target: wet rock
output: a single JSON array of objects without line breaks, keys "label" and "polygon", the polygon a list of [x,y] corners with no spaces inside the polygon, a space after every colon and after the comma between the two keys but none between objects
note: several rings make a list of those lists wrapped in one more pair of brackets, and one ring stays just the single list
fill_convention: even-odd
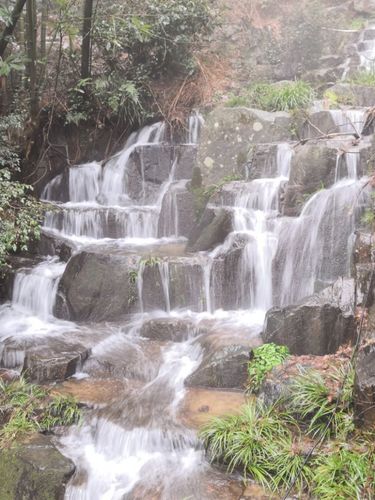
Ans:
[{"label": "wet rock", "polygon": [[320,189],[329,187],[334,183],[337,157],[337,148],[331,147],[323,143],[309,144],[301,146],[295,147],[295,153],[292,159],[291,166],[290,179],[285,191],[283,209],[284,215],[291,216],[299,215],[298,214],[308,195],[310,195]]},{"label": "wet rock", "polygon": [[33,437],[30,441],[20,444],[14,448],[0,450],[0,499],[5,500],[63,500],[66,486],[75,471],[75,467],[72,461],[61,454],[52,443],[51,438],[40,434]]},{"label": "wet rock", "polygon": [[365,339],[359,350],[359,352],[356,360],[355,371],[354,401],[355,415],[358,422],[366,426],[372,427],[375,423],[375,335],[373,334]]},{"label": "wet rock", "polygon": [[158,237],[179,236],[188,237],[193,228],[195,219],[195,209],[193,193],[188,188],[188,181],[182,181],[184,180],[172,184],[169,190],[164,197],[158,224]]},{"label": "wet rock", "polygon": [[374,105],[375,101],[375,88],[373,87],[353,84],[343,83],[340,82],[331,87],[330,87],[329,91],[337,95],[340,101],[346,104],[356,106],[365,107],[369,107]]},{"label": "wet rock", "polygon": [[140,335],[143,337],[149,338],[153,340],[163,341],[181,342],[188,339],[188,338],[199,334],[199,329],[189,321],[180,319],[170,318],[159,318],[157,319],[152,319],[144,323],[140,331]]},{"label": "wet rock", "polygon": [[332,114],[328,111],[320,111],[311,113],[307,120],[304,115],[297,119],[296,125],[298,129],[298,134],[301,139],[312,139],[322,135],[331,133],[335,131],[336,127]]},{"label": "wet rock", "polygon": [[67,240],[55,237],[51,234],[49,234],[45,231],[43,231],[40,238],[38,246],[38,251],[41,255],[50,256],[58,256],[62,261],[66,262],[70,259],[75,248],[73,243]]},{"label": "wet rock", "polygon": [[245,387],[248,375],[247,372],[247,367],[249,360],[249,349],[242,345],[231,344],[217,349],[213,352],[207,355],[197,370],[186,379],[185,384],[190,387],[207,387],[229,389],[242,389]]},{"label": "wet rock", "polygon": [[60,281],[56,300],[55,311],[56,317],[80,321],[91,320],[96,321],[113,320],[130,312],[137,301],[137,289],[131,273],[138,269],[137,260],[130,256],[81,252],[73,256],[69,262]]},{"label": "wet rock", "polygon": [[292,354],[299,355],[309,354],[318,356],[333,353],[343,344],[354,341],[356,334],[356,326],[353,314],[343,312],[339,306],[324,296],[314,295],[303,300],[300,304],[288,306],[283,308],[276,307],[269,310],[266,316],[264,332],[262,336],[265,342],[273,342],[280,345],[286,345]]},{"label": "wet rock", "polygon": [[57,345],[55,351],[47,347],[37,347],[27,351],[24,360],[23,371],[29,380],[33,382],[40,383],[62,381],[70,377],[80,370],[83,363],[89,356],[91,351],[82,346],[74,345]]},{"label": "wet rock", "polygon": [[185,308],[199,312],[203,311],[206,307],[204,293],[204,280],[202,264],[200,260],[192,258],[181,258],[169,262],[169,287],[170,305],[172,310],[178,308]]},{"label": "wet rock", "polygon": [[219,244],[224,242],[225,239],[232,230],[232,217],[231,213],[224,209],[217,210],[208,207],[205,211],[199,223],[194,227],[189,237],[187,248],[187,252],[195,252],[204,251],[212,249]]},{"label": "wet rock", "polygon": [[201,170],[206,185],[215,184],[224,177],[236,175],[243,176],[248,159],[249,152],[254,144],[261,143],[268,143],[288,140],[290,136],[289,130],[290,116],[286,113],[270,113],[243,107],[233,108],[217,107],[205,118],[205,126],[202,131],[201,140],[198,156],[198,164]]},{"label": "wet rock", "polygon": [[251,149],[248,156],[247,171],[247,177],[250,179],[277,177],[277,151],[278,147],[277,144],[256,144]]}]

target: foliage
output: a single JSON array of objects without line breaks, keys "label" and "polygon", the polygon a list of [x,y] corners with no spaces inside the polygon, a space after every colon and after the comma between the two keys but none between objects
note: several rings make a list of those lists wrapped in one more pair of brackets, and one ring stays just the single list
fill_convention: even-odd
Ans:
[{"label": "foliage", "polygon": [[354,382],[354,369],[350,367],[349,374],[345,373],[343,368],[338,368],[333,371],[330,383],[327,382],[318,371],[312,370],[307,371],[301,370],[300,375],[292,382],[290,392],[290,405],[294,413],[298,415],[299,419],[303,421],[307,421],[307,432],[315,437],[329,437],[330,434],[346,438],[349,433],[353,431],[352,397]]},{"label": "foliage", "polygon": [[[204,442],[211,461],[227,464],[228,471],[241,470],[245,477],[250,476],[262,484],[272,489],[285,482],[285,476],[277,475],[274,465],[276,457],[280,456],[280,452],[285,450],[291,440],[291,432],[287,425],[294,425],[293,419],[287,414],[275,411],[275,407],[266,407],[258,402],[252,401],[243,407],[240,415],[230,416],[214,419],[202,429],[200,435]],[[291,454],[283,454],[288,470],[296,459]]]},{"label": "foliage", "polygon": [[274,344],[275,343],[268,343],[256,348],[252,352],[252,356],[248,366],[248,373],[249,377],[248,382],[248,389],[253,392],[257,392],[259,389],[267,373],[270,371],[276,366],[284,362],[289,355],[289,351],[287,347]]},{"label": "foliage", "polygon": [[368,71],[364,70],[359,72],[350,79],[350,83],[358,85],[373,87],[375,86],[375,71]]},{"label": "foliage", "polygon": [[[292,484],[297,493],[307,492],[313,494],[314,498],[358,498],[370,499],[375,486],[375,450],[373,433],[354,431],[351,409],[353,394],[353,369],[343,365],[333,369],[325,382],[319,373],[313,370],[302,372],[290,389],[290,397],[269,407],[253,399],[244,407],[239,415],[232,415],[212,420],[202,428],[201,433],[210,461],[227,465],[228,471],[241,470],[245,478],[250,477],[270,489],[284,494]],[[306,426],[309,432],[319,430],[318,439],[323,441],[323,450],[318,446],[310,460],[306,460],[307,454],[313,445],[301,437],[305,432]],[[334,431],[329,434],[321,431],[323,424]],[[349,431],[352,435],[350,446],[347,441]]]},{"label": "foliage", "polygon": [[245,105],[272,112],[277,111],[290,111],[298,109],[304,109],[311,105],[315,95],[311,86],[307,83],[303,81],[297,81],[278,84],[274,84],[262,83],[256,84],[244,90],[243,94],[236,96],[232,96],[226,103],[227,106],[234,106]]},{"label": "foliage", "polygon": [[140,262],[140,266],[149,267],[153,267],[158,265],[161,261],[162,260],[158,257],[149,255],[151,256],[143,258],[142,258]]},{"label": "foliage", "polygon": [[366,21],[366,19],[362,17],[356,17],[352,19],[350,23],[349,28],[353,30],[361,30],[365,27]]},{"label": "foliage", "polygon": [[81,411],[73,397],[69,396],[54,395],[50,395],[48,390],[37,385],[28,383],[23,377],[19,380],[11,383],[6,383],[0,380],[0,448],[8,446],[14,441],[30,433],[38,431],[49,431],[56,426],[71,425],[80,421],[81,415]]},{"label": "foliage", "polygon": [[203,39],[212,32],[214,25],[212,16],[206,0],[165,0],[161,2],[154,0],[145,0],[140,11],[139,2],[132,0],[128,0],[122,3],[107,4],[103,9],[102,15],[98,16],[94,24],[92,33],[93,53],[97,63],[92,65],[93,78],[78,81],[70,93],[67,121],[76,123],[90,115],[93,109],[100,109],[106,118],[116,117],[120,122],[136,126],[150,117],[153,99],[151,85],[153,81],[170,76],[192,76],[196,70],[193,56],[194,50],[201,46]]},{"label": "foliage", "polygon": [[361,219],[362,224],[369,226],[370,226],[374,223],[375,219],[374,209],[367,209],[362,216]]},{"label": "foliage", "polygon": [[15,130],[21,128],[22,118],[17,115],[11,115],[0,119],[0,268],[5,265],[7,255],[18,250],[27,250],[28,243],[34,238],[39,238],[40,232],[40,224],[43,213],[43,206],[31,196],[32,187],[14,180],[14,176],[20,170],[20,160],[17,150],[12,146],[12,142],[9,135],[11,130]]},{"label": "foliage", "polygon": [[334,498],[338,500],[355,499],[370,499],[375,487],[374,456],[371,457],[369,452],[350,450],[347,446],[343,445],[337,450],[330,454],[321,454],[316,461],[316,468],[314,476],[314,481],[313,492],[316,497],[322,500],[326,500]]}]

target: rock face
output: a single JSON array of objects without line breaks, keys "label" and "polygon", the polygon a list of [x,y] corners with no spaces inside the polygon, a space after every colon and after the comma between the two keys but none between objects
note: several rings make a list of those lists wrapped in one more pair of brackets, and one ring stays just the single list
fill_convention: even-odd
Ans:
[{"label": "rock face", "polygon": [[137,266],[136,261],[130,256],[105,255],[83,252],[72,257],[68,264],[59,284],[58,294],[56,299],[55,314],[60,318],[81,321],[87,320],[100,321],[118,318],[131,311],[133,306],[137,299],[136,285],[132,279],[132,272],[136,272]]},{"label": "rock face", "polygon": [[375,88],[370,86],[342,83],[338,83],[328,89],[332,92],[338,96],[339,100],[351,105],[358,106],[369,107],[374,105],[375,99]]},{"label": "rock face", "polygon": [[49,437],[41,435],[37,435],[28,442],[20,445],[16,448],[4,449],[0,451],[0,499],[5,500],[63,500],[66,486],[73,474],[75,469],[74,464],[60,453],[52,443]]},{"label": "rock face", "polygon": [[291,121],[289,114],[285,113],[270,113],[243,107],[235,108],[220,107],[211,112],[206,118],[205,126],[202,132],[201,142],[198,155],[198,164],[202,172],[205,184],[214,184],[224,177],[236,175],[244,176],[249,154],[253,145],[259,143],[266,143],[289,140],[290,136],[289,128]]},{"label": "rock face", "polygon": [[195,213],[194,198],[193,194],[188,188],[188,181],[182,180],[172,184],[168,192],[164,197],[162,204],[158,225],[158,237],[181,236],[188,237],[192,230],[194,225]]},{"label": "rock face", "polygon": [[336,352],[338,347],[355,339],[356,331],[355,320],[353,314],[343,312],[339,306],[324,296],[313,295],[297,305],[293,305],[282,308],[275,307],[268,311],[265,322],[265,328],[262,336],[265,342],[273,342],[280,345],[286,345],[292,354],[299,355],[309,354],[319,356]]}]

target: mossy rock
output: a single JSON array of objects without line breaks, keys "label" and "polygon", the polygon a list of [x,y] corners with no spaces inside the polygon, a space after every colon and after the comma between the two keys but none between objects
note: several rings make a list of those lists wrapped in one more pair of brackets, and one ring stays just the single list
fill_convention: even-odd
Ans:
[{"label": "mossy rock", "polygon": [[66,486],[75,471],[74,464],[60,453],[53,444],[50,437],[38,434],[25,443],[19,444],[12,448],[0,450],[0,500],[63,500]]}]

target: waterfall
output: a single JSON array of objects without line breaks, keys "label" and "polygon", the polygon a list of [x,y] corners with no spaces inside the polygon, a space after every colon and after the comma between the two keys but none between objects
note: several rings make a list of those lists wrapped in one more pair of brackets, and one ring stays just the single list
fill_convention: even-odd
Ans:
[{"label": "waterfall", "polygon": [[100,163],[93,162],[91,163],[85,164],[78,166],[69,168],[69,197],[71,202],[96,202],[98,196],[100,191],[100,185],[102,170]]},{"label": "waterfall", "polygon": [[361,110],[351,109],[347,109],[345,110],[330,110],[331,115],[339,133],[348,134],[356,134],[360,136],[362,132],[365,122],[366,115],[365,111]]},{"label": "waterfall", "polygon": [[349,276],[349,262],[346,249],[355,228],[355,224],[358,219],[361,201],[367,195],[362,191],[363,183],[354,181],[350,179],[343,179],[334,184],[331,188],[322,190],[313,195],[304,208],[299,218],[283,221],[279,225],[279,244],[277,262],[277,267],[282,270],[280,281],[279,302],[282,306],[294,303],[329,284],[339,276]]},{"label": "waterfall", "polygon": [[27,271],[21,270],[16,273],[13,290],[12,301],[14,307],[45,319],[52,316],[57,290],[58,282],[67,264],[58,261],[58,259],[50,259]]}]

